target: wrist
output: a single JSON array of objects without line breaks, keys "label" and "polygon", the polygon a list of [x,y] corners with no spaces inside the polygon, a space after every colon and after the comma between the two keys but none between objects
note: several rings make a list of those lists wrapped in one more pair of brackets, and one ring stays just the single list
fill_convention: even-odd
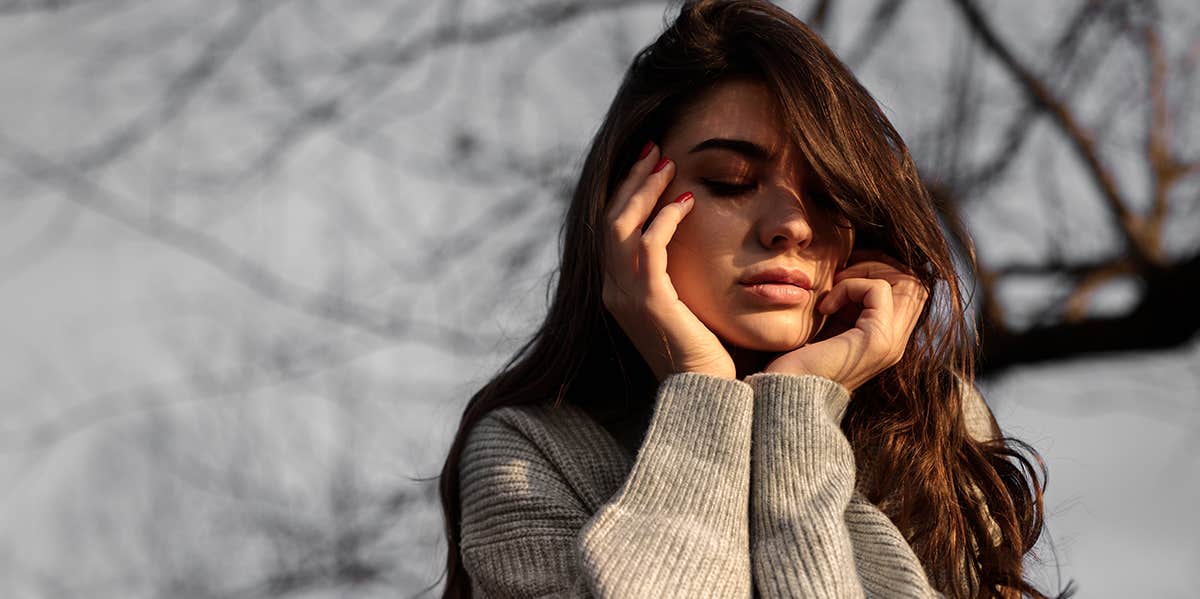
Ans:
[{"label": "wrist", "polygon": [[738,380],[736,368],[732,360],[715,360],[704,364],[690,365],[684,365],[675,373],[689,373],[698,374],[734,380]]},{"label": "wrist", "polygon": [[790,402],[813,402],[821,404],[827,417],[836,423],[840,423],[852,396],[851,391],[838,381],[823,376],[810,374],[798,375],[762,372],[748,377],[744,381],[753,389],[756,399],[756,405],[768,410],[782,409],[779,404]]},{"label": "wrist", "polygon": [[773,360],[769,361],[761,371],[764,374],[778,374],[798,376],[811,375],[831,379],[835,378],[828,373],[803,360],[796,359],[796,356],[785,353]]},{"label": "wrist", "polygon": [[831,372],[827,369],[818,368],[801,361],[794,360],[778,359],[768,364],[760,373],[765,374],[778,374],[796,376],[813,376],[835,382],[851,393],[866,381],[856,372]]}]

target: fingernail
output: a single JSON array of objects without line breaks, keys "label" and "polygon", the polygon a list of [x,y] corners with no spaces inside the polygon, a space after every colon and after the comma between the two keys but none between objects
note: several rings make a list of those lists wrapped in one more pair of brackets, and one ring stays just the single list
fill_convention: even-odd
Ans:
[{"label": "fingernail", "polygon": [[657,173],[664,169],[670,161],[670,159],[664,156],[656,165],[651,173]]},{"label": "fingernail", "polygon": [[645,158],[650,153],[654,146],[654,143],[651,141],[647,141],[640,153],[638,157],[639,161]]},{"label": "fingernail", "polygon": [[676,203],[682,203],[692,199],[694,196],[692,192],[688,191],[689,192],[685,192],[676,198],[673,202]]}]

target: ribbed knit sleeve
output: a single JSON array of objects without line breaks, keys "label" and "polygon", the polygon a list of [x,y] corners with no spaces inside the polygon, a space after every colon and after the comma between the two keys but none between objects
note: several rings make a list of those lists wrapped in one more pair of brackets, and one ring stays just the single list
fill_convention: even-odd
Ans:
[{"label": "ribbed knit sleeve", "polygon": [[662,384],[655,413],[628,480],[617,495],[591,521],[581,537],[584,567],[597,595],[617,597],[749,597],[751,587],[748,528],[748,503],[750,480],[750,451],[753,399],[749,386],[739,381],[689,373],[671,375]]},{"label": "ribbed knit sleeve", "polygon": [[751,557],[755,585],[762,597],[927,597],[940,595],[930,587],[920,562],[893,523],[881,511],[855,491],[855,467],[853,450],[839,425],[849,400],[849,392],[836,382],[818,376],[773,374],[755,374],[746,379],[754,394],[751,502]]},{"label": "ribbed knit sleeve", "polygon": [[[502,408],[487,415],[473,427],[464,446],[459,468],[461,509],[460,538],[461,557],[472,583],[475,598],[538,597],[546,596],[589,597],[585,582],[580,577],[576,552],[576,536],[591,514],[578,490],[570,484],[553,452],[554,444],[544,442],[555,432],[522,411]],[[600,435],[592,435],[599,453],[604,454],[606,448]],[[578,434],[587,434],[589,429],[577,426]],[[576,464],[578,469],[585,469],[587,464]]]},{"label": "ribbed knit sleeve", "polygon": [[469,435],[460,471],[463,510],[461,542],[464,562],[477,593],[490,597],[578,596],[617,597],[750,597],[751,591],[749,544],[750,443],[753,418],[753,398],[750,386],[740,381],[690,373],[668,376],[660,385],[651,422],[631,468],[615,493],[592,512],[587,507],[591,501],[569,483],[578,472],[563,472],[563,464],[532,439],[483,419]]}]

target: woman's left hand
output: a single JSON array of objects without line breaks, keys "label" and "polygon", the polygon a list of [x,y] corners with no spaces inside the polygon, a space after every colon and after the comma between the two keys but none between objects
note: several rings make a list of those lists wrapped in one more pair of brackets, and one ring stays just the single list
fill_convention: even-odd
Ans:
[{"label": "woman's left hand", "polygon": [[[896,260],[879,251],[861,250],[851,254],[848,267],[835,274],[833,288],[817,305],[818,311],[831,317],[815,341],[781,355],[768,364],[764,371],[791,374],[814,374],[836,381],[852,391],[884,370],[899,362],[928,297],[928,292],[921,282]],[[831,335],[831,329],[839,326],[839,321],[845,330]]]}]

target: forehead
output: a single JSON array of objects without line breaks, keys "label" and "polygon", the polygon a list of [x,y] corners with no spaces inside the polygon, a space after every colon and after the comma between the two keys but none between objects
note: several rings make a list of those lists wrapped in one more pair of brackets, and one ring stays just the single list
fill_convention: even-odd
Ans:
[{"label": "forehead", "polygon": [[777,107],[767,86],[758,80],[742,78],[723,80],[707,90],[682,112],[667,136],[689,146],[711,138],[722,138],[746,140],[767,149],[773,154],[782,149],[786,139],[782,133],[781,121],[777,114]]}]

